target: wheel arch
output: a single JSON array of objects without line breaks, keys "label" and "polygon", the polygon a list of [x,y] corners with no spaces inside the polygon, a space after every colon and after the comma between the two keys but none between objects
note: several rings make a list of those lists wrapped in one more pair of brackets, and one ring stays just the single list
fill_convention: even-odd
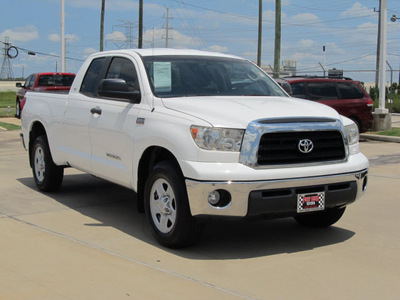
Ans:
[{"label": "wheel arch", "polygon": [[353,116],[348,117],[354,122],[355,122],[358,127],[360,133],[363,132],[363,125],[359,117],[353,115]]},{"label": "wheel arch", "polygon": [[45,136],[47,140],[47,134],[45,128],[42,123],[41,123],[38,121],[35,122],[34,122],[31,129],[29,133],[29,146],[28,150],[29,154],[29,160],[31,168],[32,166],[32,152],[31,150],[35,141],[37,137],[41,136]]},{"label": "wheel arch", "polygon": [[139,212],[144,213],[144,192],[146,181],[151,171],[156,164],[163,161],[169,161],[173,163],[180,174],[183,178],[183,174],[178,162],[174,154],[167,149],[159,146],[151,146],[146,149],[143,153],[139,161],[137,172],[137,207]]}]

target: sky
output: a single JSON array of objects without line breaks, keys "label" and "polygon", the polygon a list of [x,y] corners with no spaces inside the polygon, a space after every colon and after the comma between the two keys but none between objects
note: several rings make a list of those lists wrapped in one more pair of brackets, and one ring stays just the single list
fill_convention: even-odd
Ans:
[{"label": "sky", "polygon": [[[378,20],[379,0],[361,0],[357,1],[341,0],[332,1],[310,0],[282,0],[282,16],[281,61],[295,61],[299,75],[304,73],[322,75],[322,64],[328,69],[336,68],[344,70],[344,75],[362,81],[373,82],[376,63]],[[166,47],[166,30],[168,26],[168,48],[189,48],[227,53],[257,61],[257,48],[259,0],[234,0],[226,1],[204,0],[144,0],[144,48]],[[3,48],[7,37],[11,44],[19,49],[18,56],[10,60],[14,77],[26,77],[32,72],[60,71],[61,36],[61,0],[22,0],[8,1],[4,0],[0,12],[0,48]],[[100,49],[100,26],[101,0],[65,0],[66,72],[77,72],[83,60]],[[104,50],[120,49],[130,47],[137,48],[139,5],[138,0],[106,0],[104,32],[105,36]],[[392,15],[400,16],[400,0],[388,0],[387,47],[387,61],[395,71],[393,81],[399,81],[400,55],[400,19],[395,22],[389,21]],[[275,0],[263,0],[262,45],[262,66],[274,65],[275,16]],[[28,55],[28,51],[36,52],[36,56]],[[386,78],[390,82],[390,72]],[[169,18],[167,27],[167,9]]]}]

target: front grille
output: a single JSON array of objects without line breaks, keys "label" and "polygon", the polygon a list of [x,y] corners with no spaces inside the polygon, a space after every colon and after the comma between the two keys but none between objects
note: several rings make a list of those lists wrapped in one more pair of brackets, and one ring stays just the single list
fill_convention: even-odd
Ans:
[{"label": "front grille", "polygon": [[[258,166],[268,165],[289,164],[308,163],[332,161],[342,160],[346,158],[344,142],[341,133],[338,131],[306,131],[302,132],[275,132],[263,134],[260,141],[258,152]],[[302,153],[299,149],[299,141],[305,139],[311,140],[313,144],[313,150],[309,153]]]}]

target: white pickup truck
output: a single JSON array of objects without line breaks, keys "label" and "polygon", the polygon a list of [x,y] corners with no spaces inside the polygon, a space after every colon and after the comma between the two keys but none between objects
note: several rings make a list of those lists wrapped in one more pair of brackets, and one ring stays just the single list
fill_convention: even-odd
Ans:
[{"label": "white pickup truck", "polygon": [[68,95],[47,93],[28,93],[22,117],[22,137],[24,146],[28,151],[34,179],[38,188],[43,191],[55,191],[61,186],[64,167],[72,167],[134,190],[137,194],[138,208],[146,213],[155,237],[161,244],[170,247],[186,246],[195,240],[201,224],[210,217],[294,217],[300,224],[317,227],[332,225],[340,219],[346,207],[364,194],[367,186],[368,159],[359,151],[358,130],[355,124],[329,107],[311,101],[291,98],[264,72],[251,62],[235,56],[191,50],[144,49],[102,52],[92,55],[84,62],[75,79]]}]

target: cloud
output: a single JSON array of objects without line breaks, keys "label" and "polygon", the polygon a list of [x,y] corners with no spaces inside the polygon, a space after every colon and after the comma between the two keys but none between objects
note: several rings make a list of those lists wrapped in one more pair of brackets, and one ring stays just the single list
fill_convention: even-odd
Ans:
[{"label": "cloud", "polygon": [[82,52],[84,52],[84,56],[85,58],[92,54],[96,53],[97,52],[99,51],[93,48],[87,48]]},{"label": "cloud", "polygon": [[12,29],[7,29],[0,34],[2,41],[5,37],[9,37],[10,41],[15,42],[19,41],[26,42],[38,39],[39,35],[38,31],[36,27],[32,25],[27,25],[29,26],[17,27],[16,27]]},{"label": "cloud", "polygon": [[[183,34],[176,30],[169,30],[169,34],[168,47],[173,48],[191,48],[198,49],[204,46],[204,44],[200,38],[192,37]],[[153,30],[147,30],[144,34],[144,44],[148,47],[165,47],[166,45],[165,33],[165,29],[155,29]]]},{"label": "cloud", "polygon": [[355,17],[364,17],[368,16],[372,17],[376,17],[377,14],[375,13],[369,8],[365,6],[364,6],[358,2],[355,2],[353,6],[340,14],[340,15],[344,17],[348,17],[352,18]]},{"label": "cloud", "polygon": [[207,50],[217,52],[227,53],[228,52],[228,48],[224,46],[216,45],[212,45],[207,48]]},{"label": "cloud", "polygon": [[319,17],[312,13],[304,13],[293,16],[290,20],[290,23],[302,24],[303,25],[311,23],[321,23],[321,19]]},{"label": "cloud", "polygon": [[127,39],[125,35],[121,32],[119,31],[115,31],[110,34],[107,34],[106,36],[106,40],[110,41],[119,42],[125,42]]},{"label": "cloud", "polygon": [[52,34],[48,35],[48,40],[52,41],[53,42],[60,42],[60,35],[58,34]]},{"label": "cloud", "polygon": [[[65,38],[67,41],[68,42],[75,42],[80,40],[81,39],[77,36],[73,34],[67,34],[66,33]],[[48,35],[48,40],[52,41],[53,42],[60,42],[61,39],[59,34],[52,34]]]}]

